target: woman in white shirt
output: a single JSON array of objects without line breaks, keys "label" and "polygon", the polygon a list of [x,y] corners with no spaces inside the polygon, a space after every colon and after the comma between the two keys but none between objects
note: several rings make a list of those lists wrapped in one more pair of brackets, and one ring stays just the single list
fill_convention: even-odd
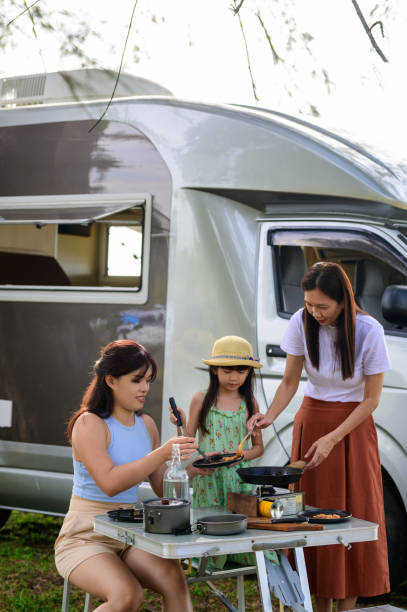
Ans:
[{"label": "woman in white shirt", "polygon": [[287,406],[297,391],[303,366],[308,376],[304,399],[294,421],[292,460],[303,459],[307,461],[305,472],[296,489],[305,492],[306,503],[315,507],[345,510],[357,517],[379,524],[378,541],[353,544],[349,551],[340,545],[304,548],[311,591],[315,596],[317,612],[331,612],[333,599],[337,600],[337,612],[355,608],[357,596],[371,597],[390,591],[380,462],[376,431],[372,415],[379,402],[382,389],[384,372],[390,368],[382,325],[357,307],[350,281],[340,265],[329,262],[320,262],[311,267],[303,278],[304,306],[292,316],[281,346],[287,354],[285,373],[267,413],[253,415],[248,424],[248,428],[254,421],[259,428],[268,427]]}]

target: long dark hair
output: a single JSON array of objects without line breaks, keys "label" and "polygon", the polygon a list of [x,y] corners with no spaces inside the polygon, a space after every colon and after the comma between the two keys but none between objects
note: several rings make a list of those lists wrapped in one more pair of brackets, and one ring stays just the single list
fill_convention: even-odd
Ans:
[{"label": "long dark hair", "polygon": [[[343,268],[338,264],[331,262],[318,262],[309,269],[302,280],[302,287],[304,291],[310,291],[314,289],[318,289],[339,304],[343,301],[344,307],[337,320],[337,346],[341,361],[342,379],[353,378],[355,362],[355,340],[356,312],[364,313],[356,304],[351,283]],[[304,306],[303,317],[307,347],[312,364],[318,371],[320,362],[319,347],[319,333],[320,325]]]},{"label": "long dark hair", "polygon": [[83,396],[80,408],[72,415],[67,428],[67,435],[70,442],[72,441],[72,432],[75,422],[82,413],[87,412],[93,413],[104,419],[108,418],[113,413],[113,394],[105,379],[107,375],[118,377],[139,369],[144,368],[144,374],[150,367],[152,371],[152,380],[156,378],[157,367],[153,358],[143,346],[131,340],[119,340],[108,343],[101,351],[100,357],[95,363],[93,369],[93,377]]},{"label": "long dark hair", "polygon": [[[219,383],[216,371],[217,367],[230,370],[242,370],[242,366],[210,366],[209,372],[210,380],[209,386],[203,400],[202,408],[199,416],[198,427],[203,436],[210,433],[206,425],[206,419],[212,405],[216,405],[218,395]],[[253,367],[249,367],[249,372],[244,382],[238,389],[239,394],[244,398],[248,412],[248,419],[252,416],[254,412],[255,399],[253,390],[255,377]]]}]

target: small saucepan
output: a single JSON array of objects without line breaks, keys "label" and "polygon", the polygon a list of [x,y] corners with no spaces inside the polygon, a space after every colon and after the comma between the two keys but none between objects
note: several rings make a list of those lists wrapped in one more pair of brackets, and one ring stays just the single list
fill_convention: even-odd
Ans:
[{"label": "small saucepan", "polygon": [[202,534],[219,536],[232,535],[241,533],[247,529],[247,521],[248,517],[246,515],[234,514],[225,514],[223,515],[216,515],[204,516],[197,520],[195,528],[198,531]]},{"label": "small saucepan", "polygon": [[173,534],[190,531],[190,502],[187,500],[171,498],[154,498],[144,502],[144,528],[146,532],[160,534]]},{"label": "small saucepan", "polygon": [[304,470],[298,468],[266,466],[256,466],[237,469],[237,473],[242,480],[247,483],[259,485],[270,485],[285,488],[290,484],[297,482],[303,474]]}]

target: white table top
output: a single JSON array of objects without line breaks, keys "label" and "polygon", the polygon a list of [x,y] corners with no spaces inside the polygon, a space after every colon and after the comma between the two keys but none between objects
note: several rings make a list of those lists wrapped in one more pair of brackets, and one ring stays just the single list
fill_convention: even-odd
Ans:
[{"label": "white table top", "polygon": [[[294,548],[300,546],[317,546],[337,544],[376,540],[378,528],[377,524],[354,518],[346,522],[324,525],[323,531],[298,531],[292,532],[272,531],[249,529],[240,534],[227,536],[211,536],[194,533],[187,535],[153,534],[145,532],[143,523],[132,523],[114,521],[106,515],[99,515],[94,518],[94,527],[95,531],[164,558],[185,558],[198,557],[208,554],[213,555],[246,552],[252,551],[253,544],[266,543],[271,543],[277,548]],[[191,510],[191,520],[192,528],[197,518],[217,514],[230,514],[224,507],[218,507],[195,509]]]}]

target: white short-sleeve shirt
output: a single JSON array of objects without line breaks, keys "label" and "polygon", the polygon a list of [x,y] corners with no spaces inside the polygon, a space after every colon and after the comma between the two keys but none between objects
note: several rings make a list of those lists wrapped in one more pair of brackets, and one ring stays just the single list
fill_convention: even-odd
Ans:
[{"label": "white short-sleeve shirt", "polygon": [[288,328],[283,338],[281,347],[286,353],[297,356],[304,355],[304,367],[308,377],[304,393],[308,396],[326,401],[337,401],[341,402],[356,401],[362,401],[364,396],[365,376],[381,373],[391,369],[382,325],[372,317],[357,313],[356,318],[355,349],[355,364],[354,377],[342,380],[340,355],[336,348],[336,337],[338,330],[335,326],[320,326],[319,333],[319,349],[320,359],[319,370],[315,369],[310,360],[307,348],[303,318],[303,307],[291,317]]}]

